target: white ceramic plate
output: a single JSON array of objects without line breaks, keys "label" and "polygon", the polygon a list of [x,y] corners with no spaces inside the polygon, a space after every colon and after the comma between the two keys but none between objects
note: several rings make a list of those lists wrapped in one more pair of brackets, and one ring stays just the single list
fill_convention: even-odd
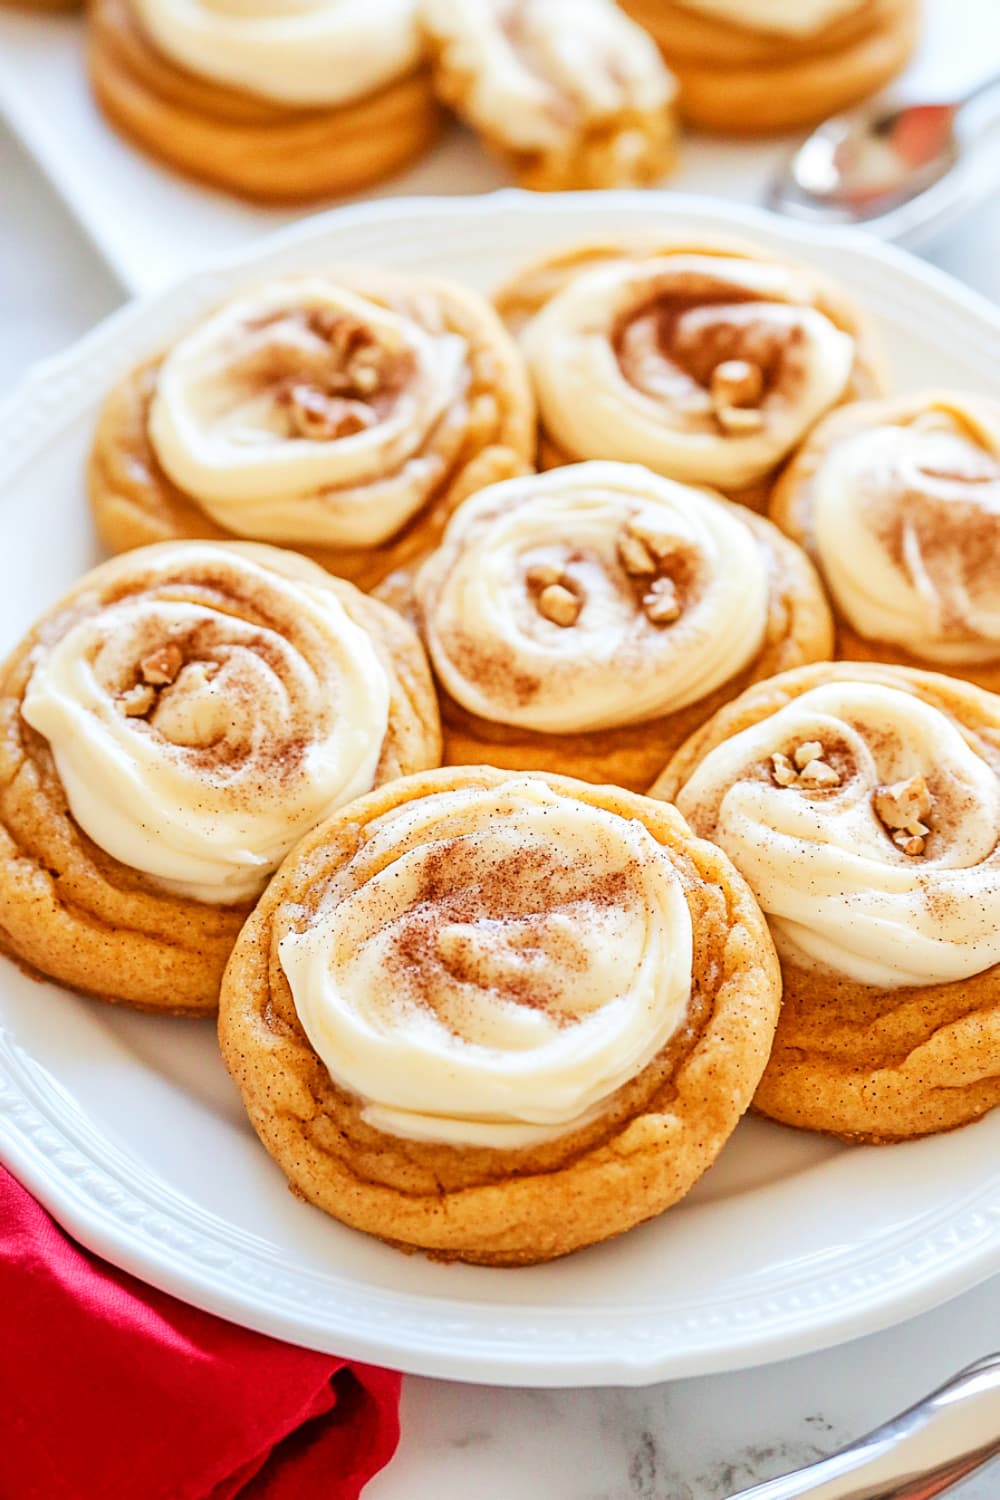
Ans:
[{"label": "white ceramic plate", "polygon": [[[852,1149],[758,1121],[745,1122],[712,1170],[683,1205],[617,1241],[548,1266],[515,1271],[442,1266],[394,1252],[295,1200],[253,1134],[220,1063],[211,1025],[121,1013],[30,980],[6,963],[0,969],[0,1155],[85,1244],[158,1286],[230,1318],[301,1343],[430,1375],[522,1384],[639,1383],[784,1358],[885,1326],[965,1289],[1000,1268],[1000,1112],[963,1132],[891,1149]],[[569,195],[557,201],[508,192],[483,199],[402,201],[343,210],[290,231],[113,317],[68,353],[40,368],[0,413],[0,518],[3,534],[0,646],[5,646],[97,556],[83,496],[82,467],[98,401],[109,383],[235,286],[267,274],[349,258],[451,274],[484,290],[545,247],[608,231],[662,225],[747,234],[836,272],[881,319],[899,387],[953,383],[984,391],[995,385],[1000,312],[905,255],[853,236],[820,239],[760,215],[657,194]]]},{"label": "white ceramic plate", "polygon": [[[110,128],[92,102],[83,67],[82,21],[74,17],[23,14],[0,7],[0,109],[130,291],[149,292],[194,269],[207,255],[242,248],[259,235],[298,218],[294,213],[252,207],[184,180],[133,149]],[[902,85],[911,97],[951,97],[1000,63],[1000,33],[996,26],[996,0],[926,0],[926,32],[921,52]],[[670,179],[671,188],[715,194],[738,202],[761,203],[773,171],[788,149],[782,142],[739,142],[693,137],[684,140],[679,171]],[[366,196],[477,193],[504,186],[504,176],[469,135],[455,129],[421,163]],[[936,193],[932,227],[936,230],[996,184],[1000,169],[1000,149],[982,152]],[[882,237],[916,243],[919,237],[903,213],[872,226]]]}]

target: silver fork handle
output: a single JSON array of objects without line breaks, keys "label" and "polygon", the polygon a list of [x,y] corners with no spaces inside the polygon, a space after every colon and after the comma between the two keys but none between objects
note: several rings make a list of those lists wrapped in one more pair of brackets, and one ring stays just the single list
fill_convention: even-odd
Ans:
[{"label": "silver fork handle", "polygon": [[729,1500],[932,1500],[1000,1453],[1000,1354],[993,1354],[962,1371],[928,1397],[847,1448],[815,1464],[740,1492]]}]

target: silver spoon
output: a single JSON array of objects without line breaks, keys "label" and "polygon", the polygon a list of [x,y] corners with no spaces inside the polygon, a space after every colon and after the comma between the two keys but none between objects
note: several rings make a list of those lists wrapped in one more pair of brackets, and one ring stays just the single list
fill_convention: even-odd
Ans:
[{"label": "silver spoon", "polygon": [[825,121],[794,152],[779,171],[768,192],[770,207],[799,218],[831,223],[866,223],[913,201],[950,173],[969,145],[967,123],[974,120],[978,133],[1000,118],[1000,111],[980,111],[973,108],[996,89],[1000,100],[1000,74],[994,74],[954,103],[917,103],[900,106],[877,101]]},{"label": "silver spoon", "polygon": [[918,1404],[833,1456],[799,1471],[766,1482],[733,1496],[729,1500],[928,1500],[945,1492],[1000,1453],[1000,1353],[971,1365]]}]

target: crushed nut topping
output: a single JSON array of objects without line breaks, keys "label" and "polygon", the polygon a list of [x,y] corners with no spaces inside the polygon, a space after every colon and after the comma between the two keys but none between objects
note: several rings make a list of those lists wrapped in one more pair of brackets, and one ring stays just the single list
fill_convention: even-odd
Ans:
[{"label": "crushed nut topping", "polygon": [[352,385],[361,393],[365,395],[373,393],[380,383],[379,371],[375,363],[359,357],[345,372]]},{"label": "crushed nut topping", "polygon": [[923,775],[916,775],[899,782],[876,789],[873,795],[873,804],[876,814],[889,833],[894,844],[910,857],[924,854],[926,837],[931,833],[926,820],[932,809],[932,798]]},{"label": "crushed nut topping", "polygon": [[660,577],[653,580],[648,591],[643,598],[643,607],[646,615],[650,622],[657,625],[674,623],[682,613],[675,584],[669,577]]},{"label": "crushed nut topping", "polygon": [[678,537],[640,519],[630,519],[617,543],[617,555],[623,569],[642,591],[640,596],[642,609],[650,623],[657,625],[671,624],[681,616],[682,608],[676,583],[664,570],[668,560],[678,552]]},{"label": "crushed nut topping", "polygon": [[290,388],[285,397],[292,434],[314,441],[328,441],[353,435],[373,425],[377,420],[375,413],[363,403],[336,395],[327,395],[314,386],[298,382]]},{"label": "crushed nut topping", "polygon": [[544,618],[562,627],[575,625],[583,607],[584,599],[572,577],[557,565],[548,563],[535,563],[526,570],[525,580],[531,590],[535,592],[535,605]]},{"label": "crushed nut topping", "polygon": [[163,686],[171,683],[175,680],[183,665],[184,657],[179,647],[171,642],[144,658],[140,663],[140,671],[144,683],[155,686]]},{"label": "crushed nut topping", "polygon": [[119,695],[117,700],[126,717],[142,717],[149,712],[156,700],[156,693],[154,687],[148,683],[138,683]]},{"label": "crushed nut topping", "polygon": [[771,756],[772,776],[777,785],[784,787],[790,787],[796,785],[799,779],[798,773],[789,757],[781,752],[776,752]]},{"label": "crushed nut topping", "polygon": [[643,539],[629,530],[619,539],[617,551],[620,562],[627,573],[631,576],[654,576],[658,570],[657,560]]},{"label": "crushed nut topping", "polygon": [[366,325],[355,319],[329,310],[320,310],[312,315],[311,324],[313,331],[326,340],[338,358],[339,367],[327,373],[325,382],[331,394],[356,393],[365,396],[373,394],[383,382],[385,355],[375,335]]},{"label": "crushed nut topping", "polygon": [[828,786],[835,786],[840,784],[840,777],[838,772],[824,761],[819,759],[813,759],[806,764],[799,774],[801,782],[806,785],[819,787]]},{"label": "crushed nut topping", "polygon": [[710,378],[710,390],[714,399],[721,404],[742,407],[754,406],[759,400],[763,392],[763,375],[759,365],[743,359],[730,359],[722,362],[715,367]]},{"label": "crushed nut topping", "polygon": [[715,414],[719,423],[727,434],[736,435],[743,435],[760,431],[765,423],[762,413],[757,410],[723,406],[717,408]]},{"label": "crushed nut topping", "polygon": [[677,549],[677,538],[670,533],[661,530],[640,520],[630,520],[626,525],[625,529],[628,536],[636,538],[657,562],[661,562]]},{"label": "crushed nut topping", "polygon": [[873,797],[876,814],[889,829],[900,829],[927,817],[932,809],[932,800],[925,779],[921,774],[908,779],[876,789]]},{"label": "crushed nut topping", "polygon": [[560,583],[564,576],[561,570],[553,564],[536,564],[527,569],[526,580],[532,587],[544,588],[551,584]]},{"label": "crushed nut topping", "polygon": [[818,740],[801,743],[795,750],[791,758],[782,752],[775,752],[771,757],[771,775],[776,784],[781,787],[801,787],[812,790],[840,786],[841,776],[824,758],[824,748]]},{"label": "crushed nut topping", "polygon": [[925,837],[911,834],[906,830],[898,830],[892,834],[892,842],[906,854],[912,857],[923,855],[925,848]]},{"label": "crushed nut topping", "polygon": [[553,623],[563,627],[571,626],[576,623],[582,608],[582,603],[575,593],[560,583],[551,583],[544,587],[539,595],[537,603],[540,613]]},{"label": "crushed nut topping", "polygon": [[709,391],[717,420],[727,433],[747,433],[759,430],[763,426],[764,418],[758,406],[764,390],[763,374],[759,365],[742,359],[731,359],[722,362],[714,368],[709,380]]},{"label": "crushed nut topping", "polygon": [[308,313],[309,328],[321,338],[326,341],[345,363],[360,351],[373,348],[377,344],[376,336],[366,324],[357,318],[331,308],[317,308]]},{"label": "crushed nut topping", "polygon": [[811,762],[821,760],[823,755],[823,748],[821,743],[816,741],[802,743],[794,752],[795,767],[801,771]]}]

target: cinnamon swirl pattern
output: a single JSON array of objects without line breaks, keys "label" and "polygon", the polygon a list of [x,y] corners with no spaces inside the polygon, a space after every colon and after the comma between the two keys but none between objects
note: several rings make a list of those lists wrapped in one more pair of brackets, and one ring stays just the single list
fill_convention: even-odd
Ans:
[{"label": "cinnamon swirl pattern", "polygon": [[415,0],[296,0],[294,6],[268,0],[97,0],[88,9],[88,66],[97,101],[114,125],[139,146],[185,173],[254,200],[297,202],[353,191],[394,172],[426,149],[438,132],[440,119],[416,24]]},{"label": "cinnamon swirl pattern", "polygon": [[2,669],[3,737],[0,756],[0,941],[13,955],[76,988],[150,1008],[193,1011],[213,1008],[225,960],[248,907],[292,845],[338,806],[392,776],[438,763],[440,744],[433,692],[418,642],[408,627],[389,611],[295,555],[248,544],[176,543],[146,549],[105,565],[86,576],[24,640]]},{"label": "cinnamon swirl pattern", "polygon": [[750,680],[829,654],[830,615],[807,559],[764,520],[705,491],[677,484],[636,465],[594,461],[491,485],[463,503],[453,516],[441,544],[411,576],[397,574],[382,587],[381,595],[415,618],[442,689],[446,762],[540,768],[643,789],[686,734]]},{"label": "cinnamon swirl pattern", "polygon": [[687,243],[648,236],[643,239],[577,247],[525,269],[497,295],[501,314],[519,333],[535,387],[542,430],[541,458],[545,467],[575,459],[601,458],[640,462],[664,475],[689,483],[705,483],[759,507],[774,472],[826,412],[841,402],[879,394],[882,387],[880,361],[870,329],[840,291],[812,269],[778,263],[745,246],[718,242]]},{"label": "cinnamon swirl pattern", "polygon": [[779,1002],[776,964],[762,916],[725,856],[695,839],[673,809],[616,789],[479,767],[412,776],[358,800],[311,834],[283,866],[240,937],[227,970],[220,1007],[222,1053],[263,1142],[301,1194],[353,1227],[444,1258],[503,1265],[545,1260],[616,1234],[676,1202],[715,1157],[743,1112],[766,1058]]},{"label": "cinnamon swirl pattern", "polygon": [[715,717],[680,750],[653,792],[675,800],[696,831],[721,845],[744,875],[768,917],[782,963],[786,998],[772,1058],[756,1099],[757,1107],[779,1119],[851,1138],[896,1139],[965,1124],[1000,1100],[1000,699],[949,677],[892,666],[843,663],[808,667],[754,686]]},{"label": "cinnamon swirl pattern", "polygon": [[629,20],[612,0],[423,0],[419,13],[432,62],[438,94],[481,134],[489,147],[510,165],[523,186],[538,190],[639,186],[660,180],[673,160],[675,136],[672,108],[675,86],[649,35]]},{"label": "cinnamon swirl pattern", "polygon": [[190,331],[162,356],[137,368],[111,392],[99,420],[89,468],[90,499],[102,537],[115,551],[174,536],[244,537],[295,546],[335,572],[369,588],[414,550],[432,545],[458,499],[481,485],[525,470],[533,448],[533,405],[520,356],[489,307],[472,294],[435,280],[344,268],[329,273],[272,282],[235,298]]},{"label": "cinnamon swirl pattern", "polygon": [[771,517],[811,554],[827,584],[838,613],[838,655],[939,666],[991,690],[1000,689],[1000,403],[984,397],[944,392],[852,405],[822,422],[775,486]]}]

